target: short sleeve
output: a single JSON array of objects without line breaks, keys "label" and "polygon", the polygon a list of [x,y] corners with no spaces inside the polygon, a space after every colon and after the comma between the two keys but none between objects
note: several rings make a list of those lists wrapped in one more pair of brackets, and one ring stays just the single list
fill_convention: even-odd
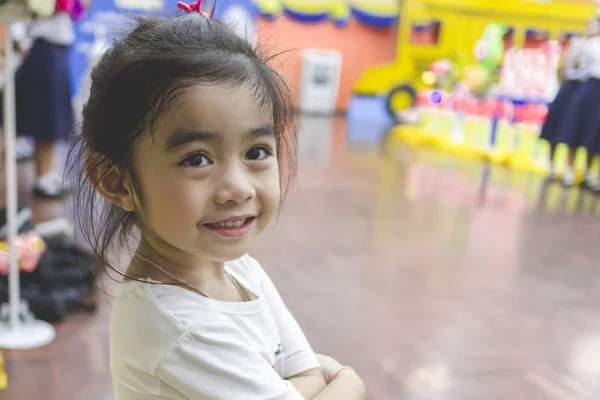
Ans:
[{"label": "short sleeve", "polygon": [[158,365],[156,373],[163,383],[161,394],[174,398],[181,398],[175,394],[180,394],[191,400],[225,400],[236,399],[259,400],[303,400],[303,398],[288,381],[283,380],[260,355],[246,344],[241,333],[237,328],[226,321],[217,320],[202,325],[185,333],[167,353]]},{"label": "short sleeve", "polygon": [[252,273],[258,275],[260,280],[261,289],[271,309],[277,325],[282,343],[284,353],[285,365],[285,377],[291,377],[308,370],[320,367],[315,354],[310,345],[303,331],[287,307],[272,281],[256,260],[248,256],[251,265]]}]

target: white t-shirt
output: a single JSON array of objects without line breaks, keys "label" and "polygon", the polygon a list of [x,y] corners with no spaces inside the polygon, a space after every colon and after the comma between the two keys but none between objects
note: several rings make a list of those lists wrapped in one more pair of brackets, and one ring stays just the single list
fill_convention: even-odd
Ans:
[{"label": "white t-shirt", "polygon": [[567,80],[585,80],[589,71],[587,71],[588,67],[584,58],[584,54],[586,42],[585,38],[573,38],[566,51],[564,62],[564,78]]},{"label": "white t-shirt", "polygon": [[600,79],[600,36],[596,36],[586,40],[584,51],[584,61],[588,72],[587,75],[592,78]]},{"label": "white t-shirt", "polygon": [[55,45],[69,46],[73,44],[75,40],[75,34],[73,26],[73,22],[69,14],[63,12],[59,12],[50,17],[38,19],[31,24],[28,29],[28,36],[33,39],[43,39]]},{"label": "white t-shirt", "polygon": [[258,262],[248,255],[226,264],[226,268],[243,286],[254,294],[255,299],[247,302],[223,302],[207,298],[175,286],[129,281],[120,284],[110,323],[110,363],[116,400],[168,399],[173,400],[302,400],[303,398],[285,378],[319,367],[316,357],[301,329],[287,308],[270,279]]}]

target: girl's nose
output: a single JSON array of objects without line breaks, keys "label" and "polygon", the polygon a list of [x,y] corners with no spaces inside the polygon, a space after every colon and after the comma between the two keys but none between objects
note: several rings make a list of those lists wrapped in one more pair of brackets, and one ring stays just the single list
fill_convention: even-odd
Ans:
[{"label": "girl's nose", "polygon": [[216,195],[216,202],[220,204],[225,204],[229,202],[240,204],[255,197],[256,193],[250,176],[246,173],[242,167],[237,166],[233,166],[226,171],[226,173],[222,175]]}]

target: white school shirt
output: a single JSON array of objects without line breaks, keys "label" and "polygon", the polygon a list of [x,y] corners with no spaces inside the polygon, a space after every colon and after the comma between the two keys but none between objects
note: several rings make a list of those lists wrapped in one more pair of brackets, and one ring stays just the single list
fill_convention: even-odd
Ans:
[{"label": "white school shirt", "polygon": [[110,362],[115,400],[303,400],[303,398],[285,378],[319,367],[316,357],[301,329],[287,308],[270,279],[257,261],[247,255],[235,261],[226,263],[226,268],[241,284],[255,295],[255,299],[247,302],[223,302],[207,298],[175,286],[130,281],[121,283],[111,316],[110,327]]},{"label": "white school shirt", "polygon": [[59,12],[49,17],[36,20],[28,27],[28,36],[32,39],[42,39],[56,45],[68,46],[74,43],[75,39],[75,34],[72,20],[69,14],[65,12]]},{"label": "white school shirt", "polygon": [[585,66],[587,70],[587,77],[596,79],[600,79],[600,36],[595,36],[587,39],[584,49],[584,58]]},{"label": "white school shirt", "polygon": [[584,54],[586,44],[586,40],[583,38],[573,38],[566,51],[564,62],[564,78],[567,80],[583,80],[587,79],[588,69]]}]

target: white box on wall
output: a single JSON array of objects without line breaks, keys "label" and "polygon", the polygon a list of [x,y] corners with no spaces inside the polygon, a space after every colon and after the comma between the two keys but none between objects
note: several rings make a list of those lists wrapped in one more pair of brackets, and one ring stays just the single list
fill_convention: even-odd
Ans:
[{"label": "white box on wall", "polygon": [[314,114],[331,115],[335,113],[340,84],[342,59],[340,52],[332,50],[307,49],[303,52],[302,63],[300,97],[300,108],[303,113]]}]

